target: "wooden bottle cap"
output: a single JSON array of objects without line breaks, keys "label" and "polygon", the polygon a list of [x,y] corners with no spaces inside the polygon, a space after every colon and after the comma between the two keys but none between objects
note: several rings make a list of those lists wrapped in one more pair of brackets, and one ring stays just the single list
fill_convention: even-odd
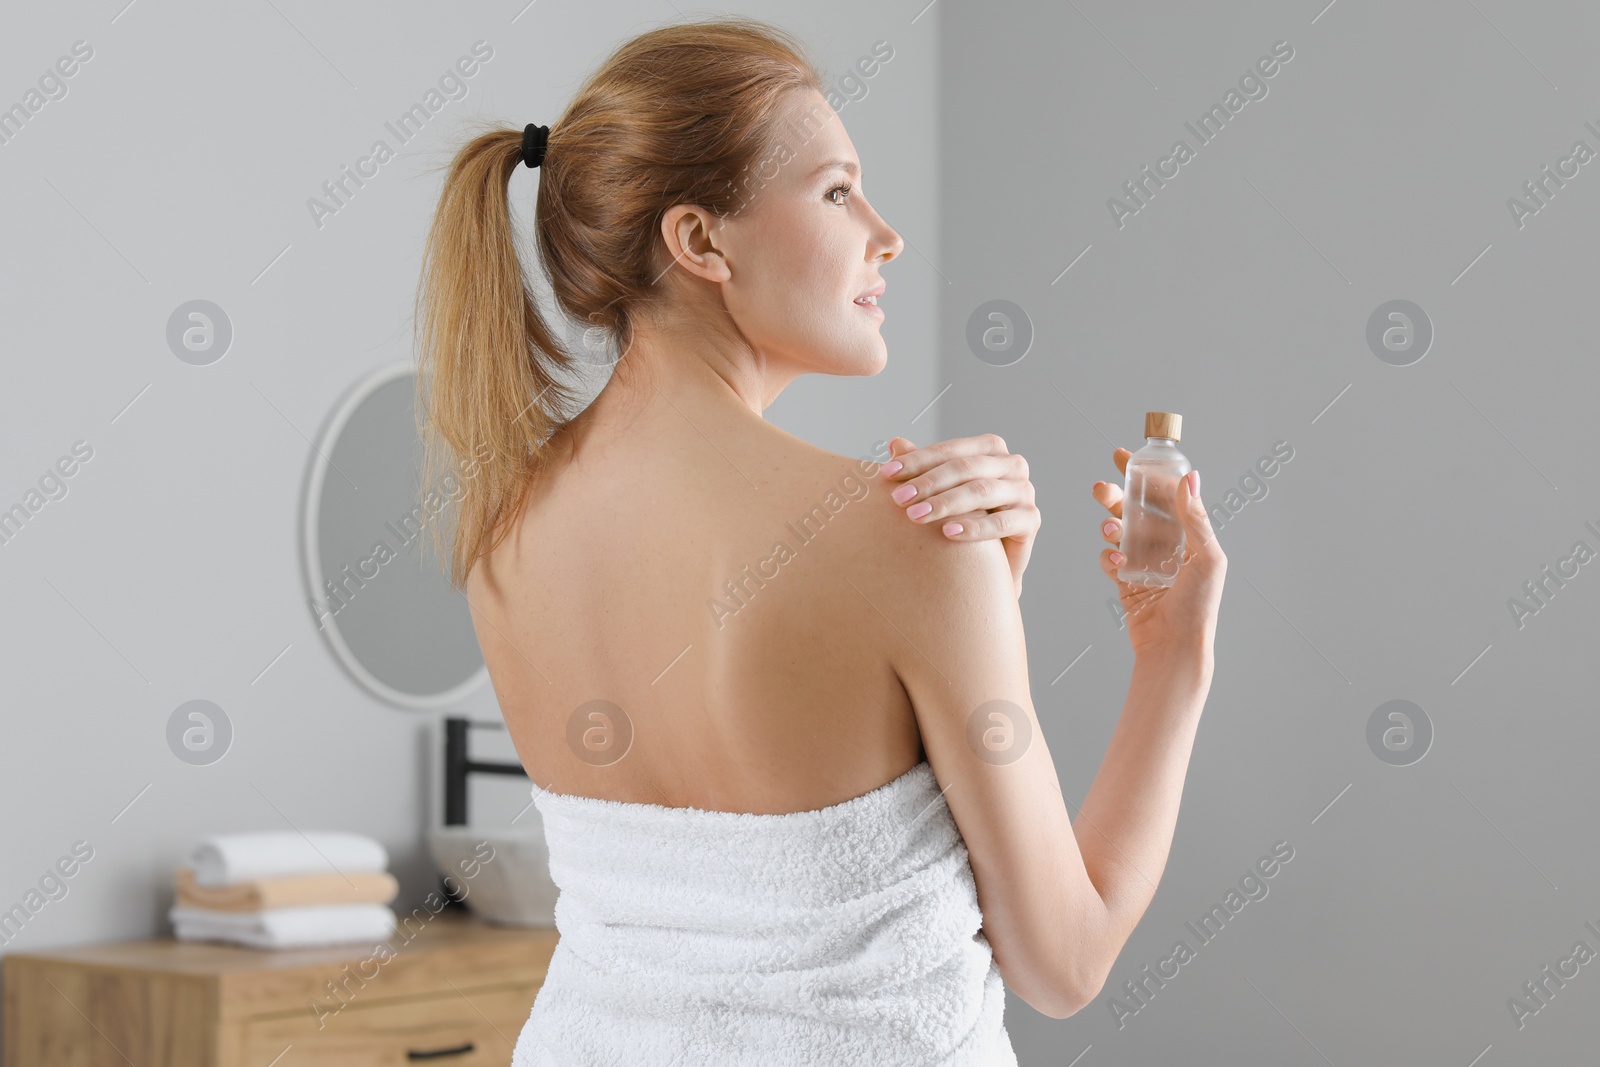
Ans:
[{"label": "wooden bottle cap", "polygon": [[1179,440],[1181,436],[1182,415],[1176,413],[1153,411],[1146,413],[1145,429],[1144,436],[1168,438],[1175,440]]}]

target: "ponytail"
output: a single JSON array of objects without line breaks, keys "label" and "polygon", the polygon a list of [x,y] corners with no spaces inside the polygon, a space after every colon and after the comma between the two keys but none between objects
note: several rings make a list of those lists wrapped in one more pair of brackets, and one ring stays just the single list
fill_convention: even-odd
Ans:
[{"label": "ponytail", "polygon": [[[521,163],[522,131],[496,131],[473,138],[453,160],[426,244],[417,301],[420,427],[425,447],[424,487],[433,485],[460,462],[471,462],[457,475],[462,487],[456,513],[448,576],[461,588],[473,563],[504,535],[504,519],[515,511],[530,480],[547,458],[540,446],[565,419],[574,400],[573,390],[551,372],[569,367],[572,358],[555,342],[525,281],[515,246],[508,195],[509,179]],[[444,555],[440,523],[433,523],[435,550]]]}]

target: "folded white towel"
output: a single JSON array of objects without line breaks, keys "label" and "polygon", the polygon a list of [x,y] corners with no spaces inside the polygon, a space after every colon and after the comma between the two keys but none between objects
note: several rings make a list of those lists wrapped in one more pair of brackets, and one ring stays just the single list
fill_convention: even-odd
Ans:
[{"label": "folded white towel", "polygon": [[376,942],[387,940],[395,931],[395,914],[389,907],[380,904],[363,903],[272,908],[251,912],[223,912],[175,904],[169,911],[178,940],[220,940],[261,948],[291,948],[359,941]]},{"label": "folded white towel", "polygon": [[968,851],[928,763],[875,790],[831,807],[787,814],[760,815],[620,802],[533,790],[549,849],[551,875],[560,890],[554,913],[559,939],[540,990],[513,1050],[512,1067],[554,1067],[579,1063],[626,1063],[633,1067],[826,1064],[830,1067],[1016,1067],[1017,1059],[1003,1024],[1004,986],[982,926]]},{"label": "folded white towel", "polygon": [[367,836],[344,832],[323,831],[304,833],[289,831],[262,831],[212,835],[201,839],[192,851],[189,862],[199,886],[213,887],[262,878],[302,874],[355,871],[382,871],[387,868],[388,856],[383,844]]}]

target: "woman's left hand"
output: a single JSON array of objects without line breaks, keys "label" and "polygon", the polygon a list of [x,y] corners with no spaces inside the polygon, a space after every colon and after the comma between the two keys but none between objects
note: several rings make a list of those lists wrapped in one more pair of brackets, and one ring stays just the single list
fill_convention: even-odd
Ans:
[{"label": "woman's left hand", "polygon": [[1022,579],[1041,520],[1025,458],[1008,452],[1004,441],[994,433],[974,437],[953,439],[921,448],[901,436],[889,441],[892,459],[882,466],[882,474],[901,484],[890,494],[912,521],[939,525],[943,536],[962,541],[1000,538],[1010,563],[1017,594],[1020,598]]}]

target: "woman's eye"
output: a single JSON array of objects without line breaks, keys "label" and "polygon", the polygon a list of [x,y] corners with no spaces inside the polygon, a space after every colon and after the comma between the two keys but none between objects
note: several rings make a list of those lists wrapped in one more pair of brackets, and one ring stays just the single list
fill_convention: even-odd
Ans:
[{"label": "woman's eye", "polygon": [[830,189],[825,195],[831,202],[837,206],[843,206],[842,201],[832,199],[834,194],[838,192],[842,192],[848,195],[852,190],[852,185],[845,183]]}]

